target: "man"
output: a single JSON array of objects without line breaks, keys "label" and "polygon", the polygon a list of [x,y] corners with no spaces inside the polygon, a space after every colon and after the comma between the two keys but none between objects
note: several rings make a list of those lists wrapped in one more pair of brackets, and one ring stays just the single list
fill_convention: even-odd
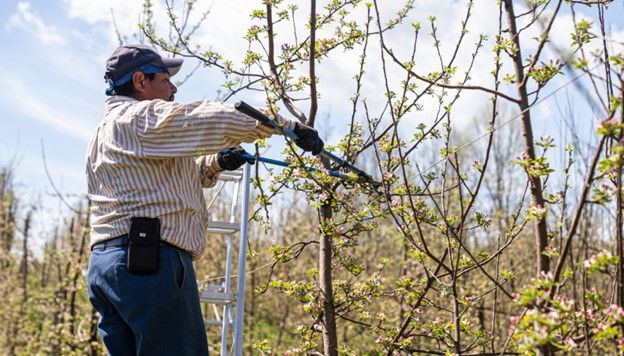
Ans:
[{"label": "man", "polygon": [[[182,66],[182,59],[164,58],[147,46],[129,45],[118,48],[107,61],[105,78],[108,84],[104,118],[95,130],[88,148],[86,164],[89,197],[92,203],[91,228],[91,255],[87,280],[90,301],[101,316],[98,328],[109,353],[115,355],[206,355],[208,350],[192,259],[199,256],[204,248],[207,216],[201,187],[213,186],[220,170],[237,170],[245,161],[239,144],[272,135],[275,131],[238,112],[228,104],[200,101],[182,105],[173,101],[177,89],[169,80]],[[317,155],[324,145],[314,129],[293,121],[279,118],[280,123],[294,130],[301,138],[296,145]]]}]

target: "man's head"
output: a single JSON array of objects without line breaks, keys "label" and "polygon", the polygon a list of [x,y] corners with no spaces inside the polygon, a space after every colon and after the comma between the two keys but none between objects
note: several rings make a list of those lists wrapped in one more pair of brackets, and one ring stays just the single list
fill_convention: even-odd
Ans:
[{"label": "man's head", "polygon": [[151,48],[143,45],[126,45],[117,48],[107,61],[105,77],[108,87],[106,91],[107,96],[115,94],[129,96],[142,100],[162,99],[172,101],[177,90],[175,86],[170,82],[169,78],[178,72],[184,60],[177,58],[164,58]]}]

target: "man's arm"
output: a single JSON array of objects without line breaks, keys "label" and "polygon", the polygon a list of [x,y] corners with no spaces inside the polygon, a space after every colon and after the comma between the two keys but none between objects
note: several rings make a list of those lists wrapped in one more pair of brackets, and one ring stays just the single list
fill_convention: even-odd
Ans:
[{"label": "man's arm", "polygon": [[[124,149],[134,153],[140,157],[157,159],[179,157],[196,157],[214,153],[226,147],[235,147],[244,142],[250,143],[259,138],[266,138],[276,133],[276,129],[261,124],[256,120],[238,112],[233,106],[223,103],[202,101],[188,104],[180,104],[159,100],[136,102],[124,115],[129,121],[120,120],[117,124],[128,125],[130,138],[124,139]],[[323,143],[316,130],[298,122],[278,117],[278,123],[294,131],[301,138],[294,143],[305,150],[317,154],[323,149]]]},{"label": "man's arm", "polygon": [[195,162],[198,167],[200,174],[200,179],[202,187],[207,188],[213,187],[216,183],[219,176],[219,173],[223,171],[218,162],[218,154],[210,154],[212,155],[207,155],[196,158]]},{"label": "man's arm", "polygon": [[[206,101],[180,104],[158,100],[135,103],[134,119],[131,124],[136,148],[132,150],[142,157],[151,158],[164,158],[190,156],[195,157],[212,154],[226,147],[234,147],[239,145],[243,142],[252,142],[257,139],[268,137],[276,133],[274,129],[260,124],[255,120],[239,112],[227,104]],[[287,125],[295,125],[290,120]]]}]

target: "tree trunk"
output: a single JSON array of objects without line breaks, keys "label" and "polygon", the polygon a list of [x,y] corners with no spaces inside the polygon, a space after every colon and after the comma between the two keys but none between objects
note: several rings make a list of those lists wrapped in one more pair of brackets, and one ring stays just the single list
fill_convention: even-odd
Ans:
[{"label": "tree trunk", "polygon": [[[504,3],[506,12],[508,16],[509,34],[517,50],[511,54],[514,64],[518,94],[520,101],[518,105],[521,112],[521,123],[523,140],[526,153],[531,160],[536,159],[530,112],[530,108],[526,84],[524,81],[524,73],[519,35],[517,31],[516,20],[513,7],[512,0],[505,0]],[[537,273],[550,271],[550,261],[549,257],[543,254],[548,244],[548,232],[545,218],[541,218],[537,223],[535,234],[536,260],[537,264]],[[539,177],[528,176],[530,183],[530,192],[532,197],[533,205],[541,207],[545,207],[545,202],[543,196],[541,181]]]},{"label": "tree trunk", "polygon": [[[256,322],[256,305],[257,303],[255,290],[257,286],[256,274],[251,272],[250,277],[250,285],[248,289],[250,290],[249,298],[249,302],[246,310],[247,318],[246,318],[249,322],[243,325],[247,325],[247,329],[245,333],[248,339],[248,354],[252,355],[254,350],[253,345],[256,335],[256,328],[253,327]],[[255,270],[257,268],[257,264],[255,258],[251,256],[250,261],[249,267],[251,271]]]},{"label": "tree trunk", "polygon": [[22,283],[22,295],[23,303],[26,303],[28,296],[28,276],[29,272],[28,263],[28,244],[30,225],[31,225],[32,211],[29,211],[25,219],[24,223],[22,251],[22,261],[21,265]]},{"label": "tree trunk", "polygon": [[[331,237],[321,230],[320,242],[319,265],[319,280],[321,292],[320,295],[323,308],[323,343],[324,355],[329,356],[333,356],[337,355],[337,337],[332,282],[332,246]],[[331,202],[325,202],[320,209],[321,217],[321,226],[323,226],[331,220],[333,215],[331,207]]]},{"label": "tree trunk", "polygon": [[90,221],[91,201],[88,200],[86,212],[86,216],[84,222],[78,249],[74,254],[78,253],[78,258],[75,266],[74,267],[74,274],[72,280],[69,304],[70,304],[69,314],[70,316],[70,333],[74,334],[76,326],[76,295],[78,287],[77,285],[83,266],[83,259],[86,253],[87,240],[90,234]]},{"label": "tree trunk", "polygon": [[90,354],[92,356],[96,356],[99,354],[97,346],[98,340],[98,333],[97,326],[99,319],[98,315],[94,308],[91,308],[90,323],[89,336]]},{"label": "tree trunk", "polygon": [[623,259],[624,255],[622,229],[622,165],[620,162],[617,167],[616,186],[616,247],[617,251],[616,255],[619,257],[616,275],[616,302],[618,306],[624,306],[624,284],[623,275],[624,263]]},{"label": "tree trunk", "polygon": [[[617,286],[616,291],[616,302],[618,306],[623,307],[624,305],[624,239],[623,234],[622,187],[622,179],[623,169],[621,160],[623,155],[620,152],[618,163],[616,181],[616,244],[618,260],[616,279]],[[624,110],[620,110],[621,114],[620,123],[624,123]],[[620,145],[623,143],[624,139],[621,134],[618,140]],[[624,88],[622,88],[622,98],[624,98]],[[624,333],[624,325],[621,325],[621,329]]]}]

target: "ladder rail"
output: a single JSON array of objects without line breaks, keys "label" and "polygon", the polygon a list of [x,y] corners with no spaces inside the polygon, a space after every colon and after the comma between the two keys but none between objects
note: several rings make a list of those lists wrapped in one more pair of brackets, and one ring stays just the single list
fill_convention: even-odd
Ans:
[{"label": "ladder rail", "polygon": [[247,251],[248,231],[249,208],[251,165],[247,163],[244,166],[243,174],[242,201],[240,225],[240,237],[238,261],[238,271],[236,301],[235,327],[233,347],[235,356],[242,355],[243,333],[244,313],[246,262]]},{"label": "ladder rail", "polygon": [[[229,324],[232,322],[231,318],[232,308],[231,302],[223,305],[221,332],[221,355],[227,355],[228,346],[227,345]],[[233,232],[228,234],[227,233],[226,248],[226,265],[225,269],[224,292],[227,294],[231,293],[231,282],[232,258],[233,236]],[[238,209],[238,204],[241,181],[236,181],[235,186],[233,190],[232,203],[230,211],[230,217],[229,222],[233,224],[236,220],[236,216]]]},{"label": "ladder rail", "polygon": [[[205,326],[220,326],[221,336],[220,356],[235,355],[242,355],[244,323],[245,282],[248,233],[248,228],[251,169],[249,164],[245,164],[242,170],[222,172],[219,178],[223,182],[217,189],[207,208],[213,205],[218,196],[222,191],[227,182],[234,183],[232,192],[229,219],[225,221],[209,221],[207,233],[225,236],[226,250],[224,274],[221,284],[207,285],[205,290],[199,290],[200,302],[211,304],[215,318],[205,320]],[[237,259],[236,275],[233,275],[234,234],[239,233],[239,249]],[[232,279],[236,279],[236,291],[233,291]],[[230,334],[232,336],[231,344],[227,345]],[[218,315],[221,308],[222,315]]]},{"label": "ladder rail", "polygon": [[[231,321],[231,312],[232,308],[231,303],[223,304],[222,322],[221,327],[221,355],[223,356],[227,355],[228,345],[227,347],[228,333],[228,328]],[[226,260],[226,265],[224,285],[224,291],[227,295],[230,293],[231,275],[231,269],[233,237],[231,233],[227,235]]]}]

